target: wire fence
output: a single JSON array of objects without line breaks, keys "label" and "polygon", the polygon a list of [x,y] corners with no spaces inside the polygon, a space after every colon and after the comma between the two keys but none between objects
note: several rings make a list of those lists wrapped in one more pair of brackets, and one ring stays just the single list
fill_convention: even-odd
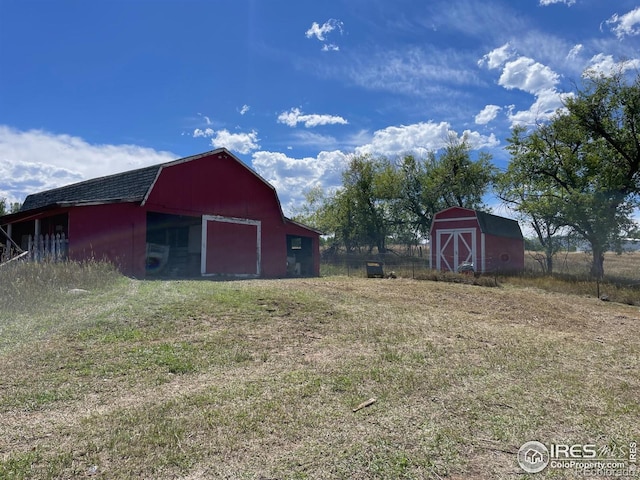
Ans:
[{"label": "wire fence", "polygon": [[[361,252],[348,252],[329,249],[321,252],[321,275],[345,275],[357,277],[368,277],[371,272],[366,270],[369,263],[379,263],[384,276],[394,276],[417,279],[431,278],[437,273],[436,266],[431,264],[429,246],[420,248],[404,249],[394,249],[385,254]],[[620,254],[609,252],[605,256],[605,276],[612,280],[626,281],[636,284],[640,281],[640,252],[627,252]],[[586,279],[590,276],[592,257],[590,252],[575,252],[562,251],[553,256],[553,275],[567,278]],[[479,265],[473,265],[473,274],[496,277],[501,275],[518,276],[541,276],[548,275],[546,257],[542,252],[526,251],[524,257],[524,268],[517,271],[502,271],[498,269],[486,269],[482,274]],[[448,264],[458,266],[465,262],[449,261]],[[495,264],[494,259],[489,258],[486,265]]]}]

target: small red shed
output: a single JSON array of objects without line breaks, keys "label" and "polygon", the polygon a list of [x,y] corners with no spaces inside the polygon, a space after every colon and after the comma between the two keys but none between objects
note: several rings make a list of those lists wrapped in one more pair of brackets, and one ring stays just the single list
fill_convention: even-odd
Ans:
[{"label": "small red shed", "polygon": [[6,248],[18,244],[24,251],[34,245],[33,238],[65,238],[63,248],[66,257],[73,260],[106,259],[116,264],[123,273],[140,278],[159,276],[179,277],[207,276],[274,277],[319,275],[319,232],[289,219],[284,216],[274,187],[226,149],[219,149],[166,163],[90,180],[27,196],[20,212],[0,217],[0,225],[8,235]]},{"label": "small red shed", "polygon": [[462,207],[451,207],[435,214],[430,233],[431,245],[431,266],[438,270],[458,271],[462,264],[472,264],[474,271],[482,273],[489,272],[506,272],[521,271],[524,267],[524,239],[518,221]]}]

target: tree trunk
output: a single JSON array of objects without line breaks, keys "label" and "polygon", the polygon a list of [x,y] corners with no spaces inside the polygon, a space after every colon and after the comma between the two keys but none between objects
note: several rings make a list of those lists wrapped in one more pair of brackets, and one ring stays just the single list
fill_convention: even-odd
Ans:
[{"label": "tree trunk", "polygon": [[546,267],[546,274],[550,276],[553,272],[553,267],[554,245],[554,241],[549,234],[546,239],[545,247]]},{"label": "tree trunk", "polygon": [[603,266],[604,260],[604,253],[602,248],[598,247],[592,246],[592,257],[591,276],[599,280],[603,278],[604,274],[604,270]]},{"label": "tree trunk", "polygon": [[550,276],[553,272],[553,252],[551,249],[546,251],[546,273]]}]

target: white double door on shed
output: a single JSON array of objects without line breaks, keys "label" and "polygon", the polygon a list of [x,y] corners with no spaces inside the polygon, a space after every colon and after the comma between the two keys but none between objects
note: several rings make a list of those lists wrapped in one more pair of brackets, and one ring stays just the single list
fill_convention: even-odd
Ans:
[{"label": "white double door on shed", "polygon": [[436,270],[447,270],[455,272],[462,263],[472,263],[475,270],[478,270],[476,246],[476,238],[477,230],[474,228],[463,228],[459,229],[441,229],[436,231]]}]

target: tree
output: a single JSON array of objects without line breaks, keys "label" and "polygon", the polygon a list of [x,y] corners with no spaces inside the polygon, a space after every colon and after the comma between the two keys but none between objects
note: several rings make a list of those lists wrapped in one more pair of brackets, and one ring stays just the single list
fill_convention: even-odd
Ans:
[{"label": "tree", "polygon": [[622,75],[618,74],[611,77],[591,76],[586,79],[586,87],[567,101],[566,111],[559,112],[550,123],[539,125],[530,133],[517,128],[509,141],[512,163],[509,168],[514,175],[511,184],[514,188],[518,181],[526,183],[526,190],[513,188],[506,193],[513,199],[521,193],[525,195],[525,201],[520,203],[523,212],[547,220],[555,227],[566,226],[591,245],[592,255],[591,275],[599,279],[604,275],[604,253],[609,249],[619,247],[621,239],[635,229],[630,215],[636,205],[640,191],[640,81],[637,76],[633,85],[625,86]]},{"label": "tree", "polygon": [[330,196],[325,195],[319,187],[306,192],[306,202],[301,208],[296,218],[334,236],[334,242],[344,246],[349,252],[365,246],[371,252],[375,247],[381,253],[386,252],[386,239],[394,231],[395,215],[399,184],[395,170],[386,159],[374,159],[368,156],[354,156],[342,176],[343,186]]},{"label": "tree", "polygon": [[545,273],[553,274],[553,259],[555,255],[561,248],[561,241],[555,237],[563,228],[563,222],[559,219],[558,211],[557,198],[547,194],[553,186],[553,182],[542,176],[531,176],[529,162],[536,162],[537,156],[524,160],[527,154],[522,137],[525,132],[525,128],[517,125],[513,130],[507,149],[516,160],[512,161],[505,172],[497,176],[495,184],[497,196],[510,207],[516,211],[521,220],[529,224],[535,233],[538,241],[544,252],[544,258],[536,257]]},{"label": "tree", "polygon": [[373,159],[367,156],[356,156],[351,159],[348,169],[343,174],[343,191],[341,196],[347,210],[350,214],[347,220],[359,244],[367,246],[370,252],[375,248],[381,253],[386,253],[386,241],[390,219],[388,215],[387,202],[393,199],[395,186],[389,173],[390,165],[385,159]]},{"label": "tree", "polygon": [[17,202],[14,202],[7,205],[7,202],[5,198],[0,198],[0,216],[11,213],[15,213],[19,211],[21,207],[21,203]]},{"label": "tree", "polygon": [[400,163],[398,169],[400,188],[400,209],[406,218],[406,225],[414,237],[428,238],[433,216],[440,208],[441,204],[438,200],[438,195],[430,185],[431,166],[435,163],[435,158],[431,153],[426,160],[421,161],[410,155],[404,157]]},{"label": "tree", "polygon": [[324,231],[333,233],[336,241],[345,246],[348,251],[365,246],[371,251],[375,248],[381,253],[386,252],[389,239],[414,244],[418,239],[427,237],[435,213],[444,208],[455,205],[475,209],[482,208],[482,198],[493,181],[495,171],[488,154],[480,154],[478,161],[471,160],[471,149],[466,139],[451,136],[441,156],[431,153],[421,160],[409,155],[395,162],[386,159],[367,156],[356,156],[352,158],[347,169],[343,172],[342,187],[330,198],[315,190],[308,191],[307,202],[300,210],[302,214],[300,220],[309,222]]},{"label": "tree", "polygon": [[473,209],[484,209],[483,197],[494,180],[496,173],[495,167],[491,163],[491,155],[481,152],[477,160],[473,161],[470,154],[471,147],[466,138],[459,139],[455,134],[450,134],[442,155],[436,159],[435,155],[431,155],[430,161],[431,165],[429,179],[429,189],[435,193],[445,208],[455,206]]},{"label": "tree", "polygon": [[624,72],[620,71],[610,76],[591,72],[586,76],[585,87],[575,97],[567,99],[566,106],[572,118],[585,135],[603,141],[614,153],[610,170],[615,172],[618,189],[621,194],[637,196],[640,192],[640,74],[636,74],[635,78],[627,85]]}]

